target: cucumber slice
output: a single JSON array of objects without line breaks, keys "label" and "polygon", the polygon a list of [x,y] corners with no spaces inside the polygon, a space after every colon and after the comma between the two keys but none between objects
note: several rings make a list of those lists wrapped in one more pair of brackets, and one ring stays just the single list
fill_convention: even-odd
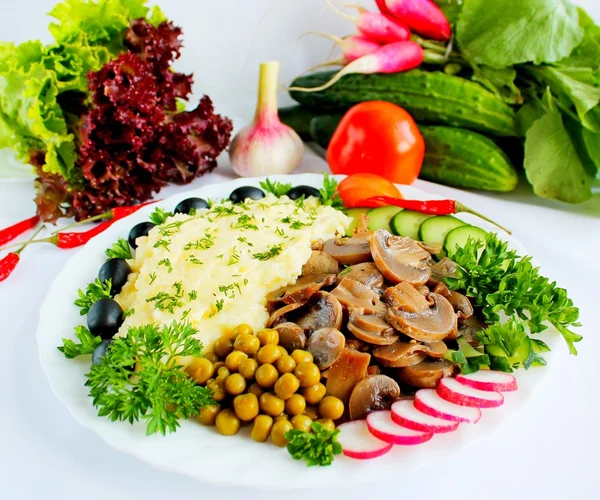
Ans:
[{"label": "cucumber slice", "polygon": [[415,240],[419,240],[419,228],[424,221],[432,217],[432,216],[408,210],[403,210],[393,217],[390,224],[393,234],[409,237]]},{"label": "cucumber slice", "polygon": [[422,223],[419,229],[419,236],[420,240],[426,243],[444,243],[448,233],[454,229],[468,225],[468,224],[452,216],[435,216],[429,218]]},{"label": "cucumber slice", "polygon": [[360,222],[362,215],[368,213],[370,209],[364,208],[353,208],[344,210],[344,213],[349,217],[353,219],[352,223],[349,226],[346,231],[346,236],[351,237],[358,226]]},{"label": "cucumber slice", "polygon": [[384,229],[391,232],[391,226],[390,224],[393,217],[403,210],[402,208],[393,206],[383,206],[385,207],[374,208],[367,213],[369,218],[368,229],[372,231],[380,229]]},{"label": "cucumber slice", "polygon": [[444,244],[444,249],[451,258],[457,248],[464,247],[469,239],[472,238],[481,242],[485,245],[486,236],[487,232],[478,227],[467,225],[451,230],[447,235]]},{"label": "cucumber slice", "polygon": [[517,350],[514,356],[510,358],[511,365],[519,363],[526,369],[530,368],[532,364],[535,359],[535,354],[531,340],[529,337],[526,337]]},{"label": "cucumber slice", "polygon": [[549,352],[551,351],[550,347],[544,342],[542,340],[536,339],[531,339],[533,349],[534,353],[538,353]]}]

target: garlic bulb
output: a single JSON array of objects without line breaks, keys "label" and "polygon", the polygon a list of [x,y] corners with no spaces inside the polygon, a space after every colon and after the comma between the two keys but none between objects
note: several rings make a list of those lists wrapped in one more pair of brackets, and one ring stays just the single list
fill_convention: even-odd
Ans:
[{"label": "garlic bulb", "polygon": [[279,62],[267,62],[261,64],[257,109],[253,122],[241,130],[235,137],[230,147],[229,153],[231,165],[236,174],[246,177],[279,174],[289,174],[300,165],[304,154],[304,144],[296,132],[289,127],[281,123],[278,115],[277,100],[277,91],[279,67]]}]

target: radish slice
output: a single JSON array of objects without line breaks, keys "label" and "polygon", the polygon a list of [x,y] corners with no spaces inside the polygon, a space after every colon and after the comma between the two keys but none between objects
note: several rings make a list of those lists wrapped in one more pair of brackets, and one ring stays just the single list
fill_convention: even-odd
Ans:
[{"label": "radish slice", "polygon": [[340,434],[338,437],[338,441],[342,447],[343,453],[345,456],[356,459],[372,459],[383,455],[390,451],[393,445],[390,443],[382,441],[371,434],[368,428],[366,420],[358,420],[342,424],[338,427]]},{"label": "radish slice", "polygon": [[466,386],[462,384],[455,379],[451,378],[444,378],[440,380],[437,388],[437,392],[440,397],[452,403],[462,406],[482,408],[491,408],[501,406],[505,400],[501,393],[495,392],[483,391]]},{"label": "radish slice", "polygon": [[369,431],[377,438],[392,444],[403,445],[414,445],[423,443],[431,439],[433,434],[429,432],[423,432],[410,429],[397,424],[391,419],[391,411],[378,411],[369,414],[366,420]]},{"label": "radish slice", "polygon": [[413,402],[409,400],[396,401],[391,408],[391,419],[397,424],[412,430],[431,433],[445,433],[454,431],[458,428],[459,422],[454,422],[431,416],[426,414],[415,408]]},{"label": "radish slice", "polygon": [[416,393],[414,403],[415,408],[428,415],[450,421],[458,422],[477,423],[481,417],[481,411],[477,408],[465,407],[456,405],[449,402],[439,396],[434,389],[421,389]]},{"label": "radish slice", "polygon": [[479,370],[481,371],[466,375],[457,375],[456,380],[465,386],[484,391],[492,391],[505,392],[516,391],[518,388],[517,380],[514,376],[508,373],[490,370]]}]

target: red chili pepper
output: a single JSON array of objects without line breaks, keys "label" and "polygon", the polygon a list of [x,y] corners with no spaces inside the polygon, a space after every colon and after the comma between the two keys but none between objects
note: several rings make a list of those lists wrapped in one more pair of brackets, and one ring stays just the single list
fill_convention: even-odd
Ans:
[{"label": "red chili pepper", "polygon": [[28,230],[34,228],[38,224],[40,220],[37,215],[28,219],[24,220],[4,229],[0,230],[0,247],[8,243],[24,233]]},{"label": "red chili pepper", "polygon": [[20,261],[20,254],[28,245],[34,241],[33,239],[41,232],[44,227],[45,226],[41,226],[38,230],[33,236],[33,237],[21,246],[17,251],[8,253],[4,258],[0,259],[0,282],[2,282],[8,278],[13,272]]},{"label": "red chili pepper", "polygon": [[513,234],[509,230],[483,215],[454,200],[431,200],[427,201],[409,200],[384,196],[375,196],[361,202],[358,206],[367,207],[380,207],[382,204],[395,206],[421,213],[429,215],[450,215],[458,213],[470,213],[496,226],[510,234]]}]

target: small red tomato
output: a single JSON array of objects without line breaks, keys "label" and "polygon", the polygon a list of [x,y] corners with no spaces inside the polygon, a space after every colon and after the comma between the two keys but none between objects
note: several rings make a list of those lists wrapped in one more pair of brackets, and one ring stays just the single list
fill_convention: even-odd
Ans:
[{"label": "small red tomato", "polygon": [[338,184],[338,192],[346,207],[351,208],[361,206],[360,202],[369,198],[377,196],[386,196],[398,198],[403,198],[397,187],[390,181],[380,176],[373,174],[355,174],[349,176]]},{"label": "small red tomato", "polygon": [[416,180],[421,170],[425,152],[425,142],[415,122],[408,112],[394,104],[381,101],[372,101],[358,104],[349,110],[340,123],[330,142],[327,153],[327,159],[333,174],[341,174],[370,173],[379,175],[395,183],[410,184]]}]

